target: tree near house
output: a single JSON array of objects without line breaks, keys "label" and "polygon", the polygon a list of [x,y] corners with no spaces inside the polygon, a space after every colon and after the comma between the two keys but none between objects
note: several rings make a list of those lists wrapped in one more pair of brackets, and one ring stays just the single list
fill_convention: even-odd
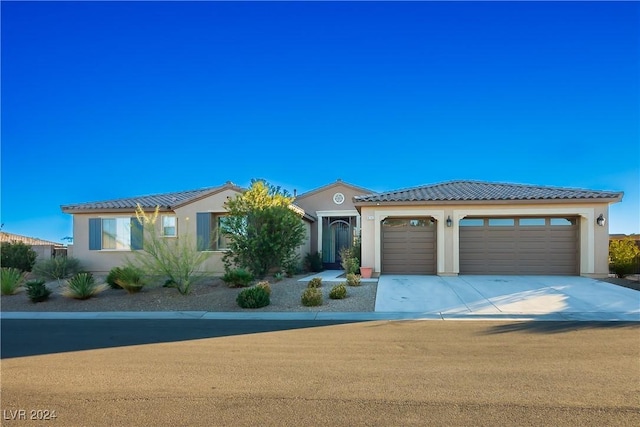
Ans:
[{"label": "tree near house", "polygon": [[[129,266],[142,271],[144,275],[156,278],[164,278],[166,286],[176,288],[180,294],[186,295],[191,291],[191,285],[199,278],[199,268],[208,257],[209,253],[198,250],[191,234],[187,231],[174,238],[166,238],[162,236],[158,226],[156,225],[159,212],[158,206],[152,214],[143,211],[145,210],[137,203],[136,214],[136,219],[143,226],[138,228],[134,231],[143,235],[135,237],[142,239],[142,250],[134,251],[133,258],[127,261]],[[184,230],[189,230],[189,226],[185,224]]]},{"label": "tree near house", "polygon": [[634,267],[636,262],[636,258],[640,256],[640,250],[633,239],[628,238],[624,239],[614,239],[609,242],[609,254],[611,270],[615,273],[618,278],[623,278],[627,275],[634,273]]},{"label": "tree near house", "polygon": [[245,268],[258,278],[262,278],[273,269],[279,269],[289,261],[295,258],[295,249],[302,244],[305,237],[305,231],[302,219],[302,214],[292,206],[293,198],[285,191],[262,180],[252,180],[250,188],[245,192],[228,201],[225,205],[228,213],[222,225],[222,232],[229,238],[229,249],[223,258],[226,270],[230,270],[234,266]]}]

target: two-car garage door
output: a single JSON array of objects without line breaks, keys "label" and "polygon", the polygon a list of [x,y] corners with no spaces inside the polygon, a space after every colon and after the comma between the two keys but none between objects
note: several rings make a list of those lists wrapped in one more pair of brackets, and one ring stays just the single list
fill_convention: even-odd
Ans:
[{"label": "two-car garage door", "polygon": [[[498,218],[465,218],[459,222],[459,274],[549,275],[579,275],[579,219],[575,217],[500,217]],[[436,222],[431,218],[388,218],[381,223],[382,239],[382,274],[436,274]]]},{"label": "two-car garage door", "polygon": [[460,221],[459,248],[460,274],[501,274],[540,275],[579,275],[579,218],[537,218],[522,218],[467,218]]}]

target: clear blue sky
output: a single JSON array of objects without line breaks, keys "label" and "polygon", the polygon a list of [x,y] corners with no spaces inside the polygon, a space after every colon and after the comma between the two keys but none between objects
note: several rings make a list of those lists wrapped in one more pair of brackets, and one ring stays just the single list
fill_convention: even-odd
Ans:
[{"label": "clear blue sky", "polygon": [[59,205],[221,185],[228,180],[247,186],[252,178],[262,178],[300,193],[339,179],[378,191],[415,186],[455,179],[466,179],[625,191],[624,202],[612,206],[609,221],[611,233],[639,233],[640,179],[640,3],[572,2],[402,2],[239,2],[2,2],[2,110],[1,209],[4,231],[59,241],[72,233],[70,215],[62,214]]}]

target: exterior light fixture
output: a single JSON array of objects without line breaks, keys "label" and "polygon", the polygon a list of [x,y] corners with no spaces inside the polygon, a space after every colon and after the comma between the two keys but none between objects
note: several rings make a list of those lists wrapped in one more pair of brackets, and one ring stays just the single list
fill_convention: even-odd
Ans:
[{"label": "exterior light fixture", "polygon": [[600,226],[604,226],[606,221],[602,213],[601,213],[596,220],[597,225]]},{"label": "exterior light fixture", "polygon": [[452,227],[452,220],[449,215],[446,221],[446,226],[448,227]]}]

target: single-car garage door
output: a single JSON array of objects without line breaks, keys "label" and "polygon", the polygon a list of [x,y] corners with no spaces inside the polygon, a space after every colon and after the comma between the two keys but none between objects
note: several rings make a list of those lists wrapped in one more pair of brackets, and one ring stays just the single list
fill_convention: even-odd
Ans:
[{"label": "single-car garage door", "polygon": [[391,274],[436,274],[436,231],[435,222],[430,218],[387,218],[382,223],[382,273]]},{"label": "single-car garage door", "polygon": [[579,218],[537,218],[522,218],[466,218],[460,221],[459,247],[460,274],[509,274],[532,275],[579,275]]}]

